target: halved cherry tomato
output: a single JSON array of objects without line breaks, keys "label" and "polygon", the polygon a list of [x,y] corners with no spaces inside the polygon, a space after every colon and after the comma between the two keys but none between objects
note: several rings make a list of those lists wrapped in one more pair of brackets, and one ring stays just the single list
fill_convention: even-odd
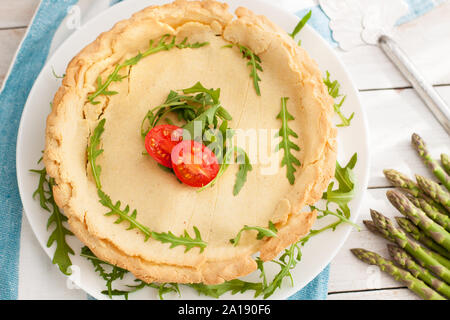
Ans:
[{"label": "halved cherry tomato", "polygon": [[150,156],[163,166],[171,168],[172,167],[171,158],[171,152],[174,147],[183,139],[182,134],[182,128],[172,125],[157,125],[149,131],[145,138],[145,147]]},{"label": "halved cherry tomato", "polygon": [[218,161],[214,153],[207,147],[203,144],[199,142],[191,140],[186,140],[177,144],[173,149],[171,155],[173,170],[177,177],[184,183],[190,186],[197,187],[201,187],[207,184],[217,176],[219,169]]}]

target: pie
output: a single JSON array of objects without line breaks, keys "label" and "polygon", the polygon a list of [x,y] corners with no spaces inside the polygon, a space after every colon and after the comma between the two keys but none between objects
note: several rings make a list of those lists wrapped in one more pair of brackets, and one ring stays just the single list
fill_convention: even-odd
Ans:
[{"label": "pie", "polygon": [[[149,7],[118,23],[77,54],[68,65],[63,81],[53,100],[53,109],[47,120],[44,161],[48,174],[55,179],[54,199],[67,217],[71,231],[101,259],[130,271],[138,278],[148,282],[166,282],[218,284],[256,271],[255,253],[264,261],[273,259],[285,248],[307,233],[316,218],[316,212],[303,209],[319,200],[334,174],[336,158],[336,129],[332,126],[333,104],[316,63],[286,32],[266,18],[241,7],[231,14],[226,4],[208,0],[204,1],[176,1],[166,5]],[[179,182],[148,156],[143,156],[144,146],[139,131],[142,120],[149,109],[162,104],[170,91],[190,87],[199,82],[208,88],[220,88],[220,102],[234,118],[229,123],[230,128],[280,130],[280,97],[288,97],[288,111],[295,119],[288,124],[298,135],[294,140],[301,150],[292,152],[301,164],[295,172],[295,182],[291,185],[286,176],[286,168],[278,164],[276,173],[264,174],[265,163],[255,163],[238,195],[232,193],[238,165],[231,165],[213,186],[202,191]],[[119,201],[137,212],[136,220],[153,231],[182,235],[185,230],[192,236],[196,227],[207,246],[204,250],[175,246],[147,237],[136,228],[129,230],[127,222],[115,223],[117,217],[105,214],[110,210],[100,203],[96,185],[86,150],[101,119],[106,119],[101,140],[102,153],[96,158],[101,170],[101,188],[114,202]],[[94,101],[88,98],[120,64],[148,49],[150,40],[157,44],[164,35],[171,35],[179,44],[184,38],[190,43],[209,43],[197,48],[175,48],[150,55],[120,70],[121,81],[112,81],[108,88],[110,94],[98,95]],[[230,44],[245,46],[260,58],[263,71],[259,73],[260,96],[255,90],[247,62],[237,47],[228,48]],[[243,232],[238,245],[229,242],[245,225],[267,227],[270,221],[278,229],[276,237],[257,238],[254,230]]]}]

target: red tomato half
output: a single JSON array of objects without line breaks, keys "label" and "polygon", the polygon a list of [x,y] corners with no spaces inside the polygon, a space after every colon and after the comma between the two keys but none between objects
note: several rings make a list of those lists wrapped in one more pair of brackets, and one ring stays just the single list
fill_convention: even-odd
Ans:
[{"label": "red tomato half", "polygon": [[162,165],[170,168],[172,167],[171,158],[171,154],[172,150],[182,139],[182,128],[172,125],[157,125],[148,132],[145,139],[145,147],[150,156]]},{"label": "red tomato half", "polygon": [[174,147],[171,154],[172,164],[173,169],[177,177],[184,183],[190,186],[197,187],[201,187],[207,184],[215,178],[218,173],[219,169],[218,161],[214,153],[207,147],[203,144],[192,140],[188,140],[181,142]]}]

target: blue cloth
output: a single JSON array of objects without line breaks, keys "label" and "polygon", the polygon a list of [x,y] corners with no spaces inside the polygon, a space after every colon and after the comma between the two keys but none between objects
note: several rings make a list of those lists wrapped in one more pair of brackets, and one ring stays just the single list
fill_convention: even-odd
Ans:
[{"label": "blue cloth", "polygon": [[[17,299],[18,293],[18,269],[22,207],[17,186],[15,162],[17,132],[22,111],[30,90],[37,76],[44,65],[52,39],[56,30],[65,16],[69,7],[77,2],[76,0],[42,0],[37,12],[32,22],[16,57],[10,74],[6,80],[4,88],[0,93],[0,212],[2,216],[0,220],[0,299]],[[299,299],[325,299],[328,291],[329,265],[313,280],[301,290],[288,299],[294,300]],[[337,45],[331,37],[331,32],[328,26],[329,20],[320,8],[317,6],[310,8],[313,12],[312,18],[308,23],[333,45]],[[412,12],[402,22],[408,21],[433,8],[431,0],[407,0]],[[296,14],[301,18],[308,10],[302,10]],[[111,0],[111,5],[121,1],[119,0]]]},{"label": "blue cloth", "polygon": [[17,186],[15,160],[17,134],[22,111],[30,90],[46,60],[50,44],[55,31],[65,16],[68,7],[77,1],[73,0],[43,0],[18,53],[10,74],[0,95],[0,123],[1,127],[0,138],[0,212],[2,216],[0,223],[0,299],[17,299],[18,269],[22,207]]},{"label": "blue cloth", "polygon": [[330,264],[325,269],[304,287],[296,293],[288,298],[288,300],[324,300],[327,298],[328,290],[329,273],[330,269]]},{"label": "blue cloth", "polygon": [[308,21],[308,25],[315,29],[318,33],[334,47],[338,46],[334,39],[333,39],[331,30],[329,26],[330,19],[319,6],[315,6],[309,8],[298,11],[296,14],[300,18],[304,16],[311,10],[311,17]]}]

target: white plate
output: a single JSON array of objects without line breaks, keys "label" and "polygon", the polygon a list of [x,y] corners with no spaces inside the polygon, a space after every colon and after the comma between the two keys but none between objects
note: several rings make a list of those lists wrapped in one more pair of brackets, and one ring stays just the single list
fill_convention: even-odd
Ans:
[{"label": "white plate", "polygon": [[[24,109],[18,134],[16,162],[18,182],[25,213],[36,236],[46,253],[52,258],[55,247],[47,248],[46,244],[49,234],[46,228],[48,213],[40,208],[38,201],[32,200],[32,194],[37,185],[38,177],[28,170],[39,166],[35,163],[41,156],[41,151],[44,147],[45,120],[50,110],[48,105],[61,82],[52,75],[52,66],[57,72],[62,74],[71,58],[85,46],[94,40],[102,32],[108,30],[118,21],[128,18],[133,13],[151,4],[161,4],[169,1],[147,0],[135,0],[122,2],[106,10],[90,21],[72,35],[61,45],[42,70],[31,91]],[[355,151],[359,154],[355,171],[358,182],[356,196],[350,205],[353,221],[355,221],[367,186],[369,169],[368,128],[364,111],[359,100],[357,91],[348,73],[331,48],[312,28],[306,25],[298,37],[302,40],[302,45],[318,63],[322,71],[328,70],[334,79],[339,81],[342,90],[347,96],[344,106],[345,114],[356,113],[350,127],[339,129],[338,140],[338,159],[342,165],[347,162]],[[312,238],[304,247],[302,260],[293,271],[294,287],[286,279],[281,289],[277,290],[270,299],[285,299],[298,291],[323,270],[336,254],[346,239],[352,228],[348,225],[340,225],[335,232],[328,231]],[[78,255],[83,244],[74,237],[68,237],[69,244],[77,254],[71,257],[74,266],[71,278],[78,286],[97,299],[106,299],[101,293],[105,288],[104,282],[95,272],[90,262]],[[265,15],[289,33],[293,30],[299,18],[271,4],[257,0],[233,0],[228,2],[232,10],[240,6],[244,6],[259,14]],[[157,299],[156,290],[149,288],[131,295],[130,299]],[[190,288],[183,287],[181,299],[206,299]],[[223,299],[253,299],[253,292],[235,295],[225,294]],[[333,217],[316,221],[314,228],[318,228],[332,221]],[[267,264],[268,272],[276,273],[279,267],[275,264]],[[254,273],[244,279],[258,282],[258,275]],[[178,298],[177,294],[169,294],[165,298]]]}]

